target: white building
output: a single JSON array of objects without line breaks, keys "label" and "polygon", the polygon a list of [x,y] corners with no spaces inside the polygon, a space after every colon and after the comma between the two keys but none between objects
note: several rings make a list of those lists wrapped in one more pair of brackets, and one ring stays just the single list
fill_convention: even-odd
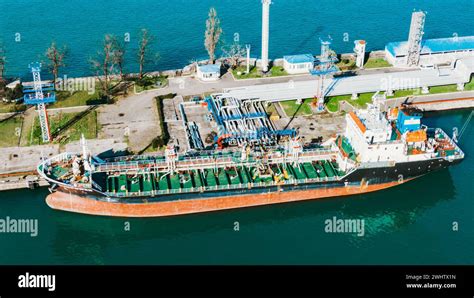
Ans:
[{"label": "white building", "polygon": [[284,56],[283,59],[283,66],[286,72],[290,74],[296,74],[309,73],[314,67],[314,63],[315,59],[313,55],[309,54],[302,54],[298,55],[292,55]]},{"label": "white building", "polygon": [[[419,66],[432,66],[436,64],[451,63],[458,59],[466,57],[474,57],[474,36],[466,36],[464,37],[458,37],[434,39],[429,39],[421,41],[421,49]],[[394,66],[402,67],[407,65],[408,42],[405,41],[401,42],[393,42],[386,44],[385,51],[386,60]]]},{"label": "white building", "polygon": [[222,64],[218,63],[217,64],[197,65],[197,78],[203,81],[216,81],[220,79],[221,75],[221,65]]}]

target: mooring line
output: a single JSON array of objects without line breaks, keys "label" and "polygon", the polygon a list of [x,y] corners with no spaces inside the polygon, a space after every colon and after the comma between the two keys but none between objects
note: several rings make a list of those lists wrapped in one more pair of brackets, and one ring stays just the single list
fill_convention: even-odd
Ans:
[{"label": "mooring line", "polygon": [[474,113],[474,111],[471,111],[471,112],[468,118],[462,127],[460,132],[459,134],[459,138],[457,139],[460,139],[467,128],[470,121],[471,120]]}]

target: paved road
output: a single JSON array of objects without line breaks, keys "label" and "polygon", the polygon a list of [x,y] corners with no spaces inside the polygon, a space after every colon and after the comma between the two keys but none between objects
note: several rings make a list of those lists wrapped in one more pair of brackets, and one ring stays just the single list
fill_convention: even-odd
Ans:
[{"label": "paved road", "polygon": [[[343,77],[337,79],[329,78],[324,81],[324,88],[329,96],[381,91],[414,89],[424,87],[463,83],[469,82],[471,74],[474,72],[474,57],[461,59],[458,61],[455,69],[445,68],[440,70],[434,69],[403,71],[393,69],[388,71],[378,70],[375,72],[367,72],[363,75]],[[279,101],[293,99],[301,99],[314,97],[318,93],[319,85],[319,80],[311,79],[296,80],[263,85],[257,84],[241,87],[225,88],[225,91],[235,97],[243,99],[256,98],[264,99],[272,101]]]},{"label": "paved road", "polygon": [[108,139],[115,139],[121,141],[128,141],[130,148],[134,151],[140,151],[150,144],[155,137],[161,135],[156,104],[154,97],[161,92],[153,91],[127,97],[120,100],[116,103],[112,105],[104,105],[99,108],[99,121],[103,127],[99,134],[99,138]]}]

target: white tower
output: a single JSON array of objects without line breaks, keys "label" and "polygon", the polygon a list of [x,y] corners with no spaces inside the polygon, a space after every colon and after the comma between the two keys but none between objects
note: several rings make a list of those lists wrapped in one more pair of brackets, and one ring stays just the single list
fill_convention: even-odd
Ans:
[{"label": "white tower", "polygon": [[269,26],[270,8],[271,0],[262,0],[262,44],[261,63],[262,71],[264,72],[268,72],[269,62],[269,57],[268,53],[269,49]]},{"label": "white tower", "polygon": [[366,45],[366,41],[364,40],[355,40],[354,43],[355,43],[354,52],[356,55],[356,66],[361,69],[363,69],[365,54]]},{"label": "white tower", "polygon": [[426,15],[425,12],[420,11],[416,12],[415,10],[412,15],[411,23],[408,41],[407,66],[418,66],[419,61],[420,57],[422,37],[424,33],[424,27]]}]

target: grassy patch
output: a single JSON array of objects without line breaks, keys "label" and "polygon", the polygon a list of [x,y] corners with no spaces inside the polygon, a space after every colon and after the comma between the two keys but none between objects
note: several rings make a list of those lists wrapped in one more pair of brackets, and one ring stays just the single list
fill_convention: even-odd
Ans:
[{"label": "grassy patch", "polygon": [[[235,79],[245,79],[258,78],[262,78],[263,76],[259,70],[254,66],[250,68],[250,72],[246,74],[246,66],[240,66],[233,70],[232,69],[232,73]],[[272,77],[285,76],[289,74],[284,70],[284,68],[280,66],[279,66],[273,66],[270,70],[269,75],[265,77]]]},{"label": "grassy patch", "polygon": [[367,104],[372,102],[372,97],[375,93],[363,93],[361,94],[360,94],[358,99],[354,100],[351,99],[351,95],[344,95],[328,97],[326,100],[326,106],[330,112],[337,112],[339,109],[339,102],[344,100],[346,101],[355,107],[360,108],[365,108]]},{"label": "grassy patch", "polygon": [[352,59],[342,59],[338,64],[337,62],[337,67],[342,71],[348,70],[352,70],[356,68],[356,61]]},{"label": "grassy patch", "polygon": [[[96,139],[101,128],[97,120],[97,111],[91,111],[85,116],[58,136],[55,142],[60,143],[65,143],[80,140],[82,133],[86,139]],[[68,123],[76,116],[81,113],[66,113],[60,112],[49,117],[51,133],[63,127]],[[31,132],[29,145],[38,145],[43,144],[41,134],[41,129],[38,117],[35,117],[33,128],[32,132]]]},{"label": "grassy patch", "polygon": [[57,94],[57,101],[49,106],[49,108],[61,108],[79,106],[92,105],[106,103],[106,102],[102,100],[100,96],[98,91],[96,91],[92,94],[90,94],[86,91],[78,91],[71,93],[67,91],[59,91],[55,94]]},{"label": "grassy patch", "polygon": [[285,112],[288,117],[292,117],[297,111],[299,116],[303,115],[312,115],[311,105],[312,101],[312,99],[305,99],[301,105],[297,104],[296,100],[285,101],[281,101],[280,104],[285,111]]},{"label": "grassy patch", "polygon": [[14,112],[18,112],[26,110],[27,107],[25,105],[21,104],[10,103],[6,103],[2,101],[0,101],[0,113],[7,113]]},{"label": "grassy patch", "polygon": [[457,89],[457,85],[455,84],[451,85],[434,86],[429,88],[429,93],[432,94],[445,93],[450,92],[454,92],[458,91]]},{"label": "grassy patch", "polygon": [[387,96],[388,99],[393,98],[405,97],[410,96],[417,95],[421,95],[421,89],[411,89],[407,90],[397,90],[393,92],[393,96]]},{"label": "grassy patch", "polygon": [[23,117],[17,116],[4,121],[0,122],[0,147],[9,147],[18,146],[19,140],[23,119]]},{"label": "grassy patch", "polygon": [[357,107],[361,108],[365,108],[367,104],[372,102],[372,96],[375,94],[373,93],[364,93],[360,94],[358,99],[354,100],[351,100],[351,104]]},{"label": "grassy patch", "polygon": [[366,63],[365,62],[364,68],[373,68],[388,67],[392,66],[392,65],[382,58],[369,58]]},{"label": "grassy patch", "polygon": [[331,112],[337,112],[339,109],[339,102],[343,100],[351,101],[350,100],[351,95],[340,95],[338,96],[334,96],[326,98],[326,105],[327,109]]},{"label": "grassy patch", "polygon": [[[235,69],[232,70],[232,71],[234,78],[239,79],[259,78],[261,78],[262,77],[257,68],[257,67],[254,66],[250,68],[250,72],[248,73],[246,73],[246,66],[240,66]],[[240,76],[239,74],[240,72]]]},{"label": "grassy patch", "polygon": [[148,90],[151,90],[164,87],[168,84],[168,81],[167,76],[146,76],[142,79],[140,80],[137,78],[133,78],[129,80],[136,82],[135,83],[135,91],[138,93]]},{"label": "grassy patch", "polygon": [[284,69],[282,66],[273,66],[270,70],[271,75],[272,77],[283,76],[287,76],[288,74]]},{"label": "grassy patch", "polygon": [[471,76],[471,78],[470,82],[465,84],[465,88],[463,89],[468,90],[474,90],[474,76]]}]

